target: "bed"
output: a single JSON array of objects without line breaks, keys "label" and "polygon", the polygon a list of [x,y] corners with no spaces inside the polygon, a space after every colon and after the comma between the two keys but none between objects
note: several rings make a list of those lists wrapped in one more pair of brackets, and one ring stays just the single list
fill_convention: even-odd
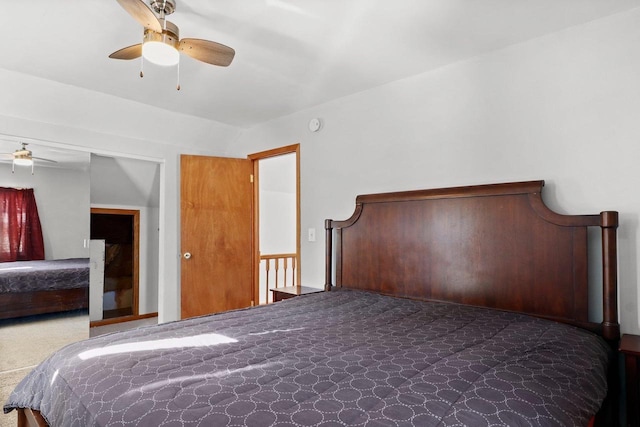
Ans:
[{"label": "bed", "polygon": [[[297,297],[274,304],[201,317],[94,338],[60,350],[24,378],[4,406],[5,413],[18,408],[23,425],[146,425],[237,425],[260,426],[283,425],[434,425],[453,426],[476,425],[614,425],[615,407],[614,361],[612,347],[619,337],[616,301],[616,212],[609,211],[596,215],[565,216],[551,212],[541,201],[542,181],[358,196],[354,215],[346,221],[326,220],[326,292]],[[603,307],[601,321],[589,319],[588,286],[588,226],[601,228]]]},{"label": "bed", "polygon": [[27,261],[23,261],[0,263],[0,319],[6,319],[18,317],[88,308],[89,274],[89,260],[85,258]]}]

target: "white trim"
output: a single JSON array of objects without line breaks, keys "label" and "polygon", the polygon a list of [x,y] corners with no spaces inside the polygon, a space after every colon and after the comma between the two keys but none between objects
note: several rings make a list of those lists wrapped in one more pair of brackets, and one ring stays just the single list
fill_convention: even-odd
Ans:
[{"label": "white trim", "polygon": [[9,142],[21,143],[25,142],[31,144],[38,144],[49,147],[69,150],[111,157],[116,157],[147,161],[161,164],[165,163],[165,159],[156,157],[128,153],[124,153],[113,151],[69,144],[54,141],[8,134],[4,133],[0,133],[0,139]]}]

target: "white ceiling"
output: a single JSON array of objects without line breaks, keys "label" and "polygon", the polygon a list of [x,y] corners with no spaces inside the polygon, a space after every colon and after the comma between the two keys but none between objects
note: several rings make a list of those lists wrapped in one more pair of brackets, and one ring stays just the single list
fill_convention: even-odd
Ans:
[{"label": "white ceiling", "polygon": [[145,64],[145,78],[139,79],[140,60],[124,61],[108,59],[109,54],[123,47],[141,42],[142,28],[113,0],[43,0],[13,1],[3,0],[0,15],[3,41],[0,45],[0,67],[239,127],[247,127],[393,81],[448,65],[497,49],[640,6],[640,0],[331,0],[177,0],[177,11],[168,18],[180,27],[181,37],[211,39],[236,49],[236,56],[229,68],[210,66],[182,55],[180,67],[181,90],[176,92],[176,70]]},{"label": "white ceiling", "polygon": [[159,207],[160,185],[160,164],[135,159],[115,158],[92,154],[91,159],[91,192],[90,199],[92,206],[98,205],[125,206],[136,206]]}]

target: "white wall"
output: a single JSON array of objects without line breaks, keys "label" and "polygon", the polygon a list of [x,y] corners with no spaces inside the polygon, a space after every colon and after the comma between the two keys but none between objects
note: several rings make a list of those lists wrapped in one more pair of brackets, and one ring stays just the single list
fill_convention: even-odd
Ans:
[{"label": "white wall", "polygon": [[[296,195],[297,185],[297,158],[295,152],[259,160],[259,247],[261,255],[287,254],[295,254],[297,250],[297,200]],[[259,269],[259,304],[264,304],[273,297],[269,293],[268,288],[290,286],[296,282],[296,275],[291,261],[283,260],[268,260],[261,261]],[[269,270],[265,269],[267,261],[269,262]]]},{"label": "white wall", "polygon": [[160,181],[160,163],[134,159],[108,157],[91,155],[91,202],[96,203],[116,205],[120,204],[153,207],[159,207]]},{"label": "white wall", "polygon": [[263,254],[275,254],[296,253],[296,194],[276,191],[262,191],[260,197],[260,252]]},{"label": "white wall", "polygon": [[265,254],[296,253],[296,181],[296,154],[288,154],[259,160],[260,236],[260,253]]},{"label": "white wall", "polygon": [[[236,144],[230,145],[227,154],[240,157],[250,153],[299,142],[301,146],[301,225],[304,233],[310,226],[322,231],[324,218],[345,219],[352,214],[356,195],[365,193],[537,179],[546,179],[545,199],[548,205],[560,213],[589,214],[607,210],[620,210],[619,249],[620,316],[623,332],[640,333],[638,310],[638,233],[640,169],[637,165],[640,153],[640,9],[576,27],[470,60],[354,95],[256,127],[244,133]],[[302,240],[302,285],[320,287],[324,282],[324,238],[312,243]],[[323,119],[323,130],[310,134],[306,124],[313,116]]]},{"label": "white wall", "polygon": [[[83,170],[40,167],[36,163],[33,176],[30,167],[16,167],[14,174],[10,163],[0,163],[0,187],[34,188],[38,212],[42,227],[45,250],[45,259],[57,259],[90,257],[88,245],[90,221],[89,212],[89,172]],[[85,239],[87,243],[85,248]]]}]

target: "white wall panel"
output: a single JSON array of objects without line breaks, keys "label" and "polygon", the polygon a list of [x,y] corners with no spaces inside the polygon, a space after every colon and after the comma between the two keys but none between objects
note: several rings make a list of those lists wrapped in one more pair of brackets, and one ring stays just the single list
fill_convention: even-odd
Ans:
[{"label": "white wall panel", "polygon": [[[602,210],[618,210],[621,214],[621,225],[619,230],[620,316],[623,331],[638,334],[640,330],[638,307],[638,261],[640,201],[640,170],[637,166],[640,154],[640,10],[636,9],[503,49],[495,52],[347,97],[261,125],[243,133],[238,143],[229,146],[228,155],[237,156],[298,142],[301,146],[302,230],[312,227],[322,231],[324,218],[347,219],[353,211],[356,194],[537,179],[546,179],[545,199],[550,207],[561,213],[598,213]],[[302,281],[305,286],[323,286],[324,238],[313,243],[302,240]],[[307,123],[313,117],[322,118],[323,128],[317,133],[308,132]]]}]

